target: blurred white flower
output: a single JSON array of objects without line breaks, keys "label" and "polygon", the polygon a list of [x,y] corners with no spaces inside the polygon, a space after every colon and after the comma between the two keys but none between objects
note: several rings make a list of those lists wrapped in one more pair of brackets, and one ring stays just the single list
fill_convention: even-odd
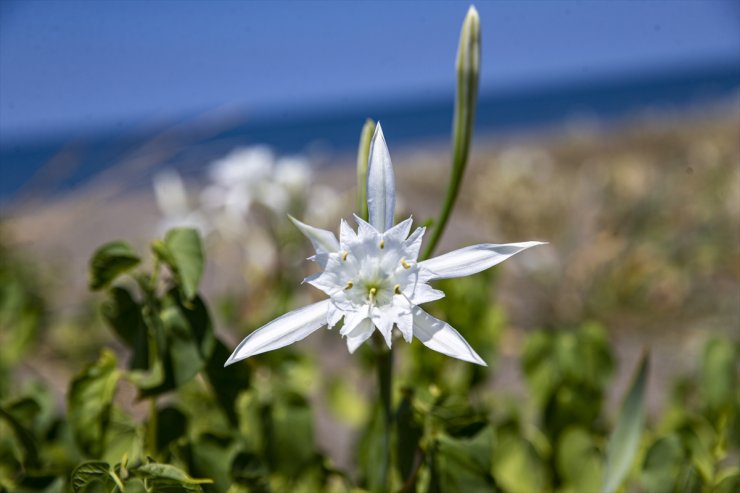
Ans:
[{"label": "blurred white flower", "polygon": [[188,202],[187,191],[183,181],[179,173],[171,168],[156,174],[153,179],[153,185],[156,202],[163,216],[157,227],[159,233],[163,233],[172,228],[179,227],[191,227],[199,230],[202,235],[206,235],[210,230],[208,223],[202,213],[192,208]]},{"label": "blurred white flower", "polygon": [[276,159],[271,150],[263,145],[249,148],[240,148],[233,151],[225,157],[214,162],[209,172],[211,183],[201,194],[201,201],[203,209],[214,221],[220,231],[228,236],[240,235],[244,230],[246,220],[254,203],[259,202],[275,212],[281,214],[287,212],[295,199],[305,197],[311,174],[310,166],[305,160],[295,157]]},{"label": "blurred white flower", "polygon": [[417,262],[425,228],[418,228],[410,235],[412,218],[393,226],[395,207],[395,185],[391,160],[379,123],[370,146],[367,193],[369,223],[355,216],[359,227],[357,233],[342,219],[339,242],[333,233],[309,226],[293,219],[294,223],[311,241],[317,253],[313,258],[323,271],[305,280],[325,293],[330,298],[286,314],[256,330],[241,342],[227,361],[227,365],[254,355],[279,348],[300,340],[323,326],[334,327],[343,317],[344,321],[340,334],[346,337],[349,351],[353,352],[378,330],[390,348],[394,325],[408,343],[414,336],[429,348],[455,358],[482,365],[486,364],[461,335],[447,323],[430,315],[417,305],[444,298],[444,293],[426,284],[434,280],[467,276],[489,268],[526,249],[542,243],[530,242],[499,245],[481,244],[454,251],[429,260]]}]

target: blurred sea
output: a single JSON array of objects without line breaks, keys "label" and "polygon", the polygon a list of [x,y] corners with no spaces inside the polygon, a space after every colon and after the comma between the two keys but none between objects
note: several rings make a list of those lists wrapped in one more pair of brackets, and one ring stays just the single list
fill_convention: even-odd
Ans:
[{"label": "blurred sea", "polygon": [[[371,102],[344,107],[284,109],[269,115],[231,117],[219,122],[205,123],[201,114],[162,124],[101,129],[98,133],[70,133],[15,141],[0,138],[0,203],[11,203],[19,197],[49,197],[72,190],[94,179],[102,172],[118,165],[134,163],[147,172],[137,174],[125,187],[132,189],[150,185],[151,173],[164,167],[174,167],[187,177],[196,178],[205,170],[204,164],[239,146],[267,144],[282,154],[306,153],[319,164],[333,162],[326,156],[354,152],[361,126],[367,116],[382,121],[387,135],[393,135],[393,146],[449,138],[453,105],[450,94],[441,94],[428,100],[401,100],[378,103]],[[475,130],[490,134],[553,129],[575,122],[590,124],[617,123],[625,118],[649,114],[675,114],[711,106],[719,106],[740,94],[740,63],[708,66],[703,68],[634,76],[614,77],[584,83],[522,88],[505,92],[485,93],[480,96]]]}]

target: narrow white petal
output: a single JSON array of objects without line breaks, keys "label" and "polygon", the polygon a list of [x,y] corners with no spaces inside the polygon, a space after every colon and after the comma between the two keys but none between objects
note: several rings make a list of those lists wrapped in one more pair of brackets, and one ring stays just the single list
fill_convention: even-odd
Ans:
[{"label": "narrow white petal", "polygon": [[395,187],[392,163],[380,123],[378,123],[370,147],[368,167],[368,178],[367,189],[369,221],[378,231],[382,233],[391,228],[393,224],[395,205]]},{"label": "narrow white petal", "polygon": [[422,239],[425,232],[425,227],[419,227],[404,241],[403,245],[403,249],[404,255],[407,261],[415,261],[418,257],[422,242]]},{"label": "narrow white petal", "polygon": [[226,366],[251,356],[277,349],[301,340],[327,323],[327,311],[331,300],[324,300],[290,312],[276,319],[253,332],[240,343],[226,362]]},{"label": "narrow white petal", "polygon": [[357,241],[357,235],[354,231],[344,219],[341,219],[340,226],[340,248],[347,249],[349,244]]},{"label": "narrow white petal", "polygon": [[390,316],[388,314],[376,309],[371,311],[371,320],[374,325],[382,335],[389,349],[392,347],[392,331],[395,320]]},{"label": "narrow white petal", "polygon": [[537,241],[503,244],[481,244],[467,247],[418,263],[421,269],[420,278],[424,281],[468,276],[482,271],[489,268],[530,247],[545,244]]},{"label": "narrow white petal", "polygon": [[329,253],[339,251],[339,243],[332,232],[314,227],[306,224],[289,215],[290,219],[306,237],[308,237],[317,253]]},{"label": "narrow white petal", "polygon": [[363,305],[359,310],[352,312],[345,312],[344,320],[344,324],[340,332],[341,335],[346,335],[350,333],[363,321],[368,318],[368,307]]},{"label": "narrow white petal", "polygon": [[354,213],[354,217],[358,225],[358,235],[361,240],[367,237],[380,236],[380,233],[372,225],[361,218]]},{"label": "narrow white petal", "polygon": [[368,339],[371,337],[374,331],[374,327],[370,319],[365,318],[347,337],[347,343],[349,352],[354,353],[357,348]]},{"label": "narrow white petal", "polygon": [[437,319],[418,307],[414,307],[413,314],[413,333],[424,345],[431,349],[451,357],[484,366],[488,366],[456,330],[444,321]]},{"label": "narrow white petal", "polygon": [[412,224],[414,218],[410,217],[409,218],[397,224],[385,232],[383,236],[386,241],[400,244],[408,237]]},{"label": "narrow white petal", "polygon": [[414,285],[410,285],[404,293],[408,297],[409,301],[415,305],[423,304],[429,302],[438,300],[445,297],[445,293],[443,291],[432,288],[431,286],[423,282],[418,282]]},{"label": "narrow white petal", "polygon": [[339,321],[344,315],[344,311],[340,310],[332,301],[329,305],[327,312],[327,325],[329,329],[332,329]]}]

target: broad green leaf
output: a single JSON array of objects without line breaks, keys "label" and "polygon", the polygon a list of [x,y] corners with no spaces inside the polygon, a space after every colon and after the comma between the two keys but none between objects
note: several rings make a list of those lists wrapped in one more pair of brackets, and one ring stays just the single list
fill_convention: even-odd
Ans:
[{"label": "broad green leaf", "polygon": [[76,467],[71,476],[72,489],[74,493],[84,493],[88,491],[103,491],[107,493],[115,491],[122,491],[124,487],[122,482],[107,462],[99,461],[89,461],[82,463]]},{"label": "broad green leaf", "polygon": [[527,493],[537,491],[543,491],[545,487],[545,472],[543,463],[534,447],[521,434],[521,430],[511,425],[507,425],[498,429],[496,435],[496,445],[493,450],[493,456],[491,470],[496,481],[506,492],[515,493]]},{"label": "broad green leaf", "polygon": [[147,463],[132,470],[136,475],[144,479],[144,483],[148,492],[156,493],[203,492],[201,484],[211,484],[213,480],[207,479],[196,479],[191,477],[186,473],[173,465],[156,463]]},{"label": "broad green leaf", "polygon": [[412,473],[417,457],[419,443],[423,434],[423,426],[413,408],[413,391],[407,390],[404,395],[398,408],[396,416],[396,464],[401,480],[405,483]]},{"label": "broad green leaf", "polygon": [[645,423],[645,409],[644,402],[649,364],[649,353],[644,353],[642,357],[631,385],[625,398],[617,424],[608,442],[604,480],[601,491],[605,493],[613,493],[622,482],[635,458],[638,449],[639,441]]},{"label": "broad green leaf", "polygon": [[12,367],[24,358],[28,350],[37,338],[38,332],[42,325],[46,309],[45,304],[39,293],[38,283],[34,272],[26,268],[24,264],[19,264],[0,244],[0,396],[2,396],[7,383],[2,374],[2,369]]},{"label": "broad green leaf", "polygon": [[90,262],[89,279],[89,287],[93,290],[99,290],[108,286],[115,278],[136,266],[140,263],[140,258],[127,243],[120,241],[115,241],[106,244],[97,249],[94,253]]},{"label": "broad green leaf", "polygon": [[437,439],[431,452],[431,475],[429,489],[430,493],[464,493],[480,491],[492,491],[494,483],[490,472],[492,452],[494,445],[494,432],[490,426],[486,426],[471,438],[456,438],[446,435],[440,435]]},{"label": "broad green leaf", "polygon": [[[150,334],[150,353],[152,344],[157,348],[156,353],[158,357],[155,361],[150,373],[134,379],[140,391],[140,397],[158,395],[172,390],[189,381],[205,368],[206,361],[211,358],[216,341],[212,331],[210,317],[204,304],[200,298],[196,297],[186,305],[177,289],[172,289],[162,298],[159,314],[152,314],[147,306],[143,312]],[[152,332],[157,335],[152,340]]]},{"label": "broad green leaf", "polygon": [[705,345],[703,359],[701,389],[705,399],[706,406],[713,412],[717,412],[724,408],[730,407],[737,393],[739,363],[735,347],[730,341],[714,338]]},{"label": "broad green leaf", "polygon": [[236,403],[238,395],[249,388],[250,378],[250,370],[248,364],[244,361],[224,367],[224,363],[231,354],[231,350],[221,341],[216,338],[214,348],[206,366],[206,376],[220,406],[232,425],[236,427],[238,423],[238,418],[236,410]]},{"label": "broad green leaf", "polygon": [[602,458],[595,445],[593,437],[583,428],[567,428],[560,436],[557,446],[557,466],[558,472],[565,485],[563,490],[577,492],[598,491],[602,478]]},{"label": "broad green leaf", "polygon": [[142,315],[142,306],[135,301],[127,289],[120,287],[113,287],[109,293],[109,299],[102,304],[101,311],[104,318],[117,335],[125,342],[132,352],[129,368],[135,370],[149,368],[149,351],[148,330]]},{"label": "broad green leaf", "polygon": [[289,393],[284,398],[275,401],[271,407],[271,429],[270,433],[271,439],[264,438],[272,468],[289,476],[293,476],[299,473],[312,458],[315,453],[313,430],[313,415],[306,399],[298,394]]},{"label": "broad green leaf", "polygon": [[685,454],[680,438],[675,434],[670,434],[655,441],[648,450],[642,467],[641,480],[647,493],[670,493],[676,490],[676,482],[682,469],[687,466]]},{"label": "broad green leaf", "polygon": [[68,419],[76,441],[84,453],[90,457],[99,458],[102,454],[105,435],[108,427],[113,399],[120,374],[116,367],[116,358],[110,350],[104,350],[96,363],[89,365],[72,380],[67,400],[68,404]]},{"label": "broad green leaf", "polygon": [[34,437],[11,413],[0,407],[0,427],[3,421],[9,426],[17,440],[23,450],[23,461],[26,467],[36,467],[40,466],[38,447]]},{"label": "broad green leaf", "polygon": [[152,249],[158,257],[171,268],[178,281],[184,296],[188,300],[192,300],[197,293],[204,268],[204,258],[201,240],[197,230],[190,228],[176,228],[168,231],[165,236],[164,242],[155,242]]},{"label": "broad green leaf", "polygon": [[384,431],[384,419],[382,406],[378,405],[374,405],[375,409],[359,441],[359,451],[358,456],[361,473],[365,483],[365,487],[372,492],[382,491],[388,486],[383,484],[385,462],[384,455],[385,446]]},{"label": "broad green leaf", "polygon": [[226,491],[234,481],[231,475],[232,462],[236,451],[235,442],[232,437],[225,435],[220,436],[212,433],[205,433],[196,437],[189,445],[189,453],[191,462],[189,470],[193,474],[213,479],[213,488],[217,491]]},{"label": "broad green leaf", "polygon": [[181,437],[186,435],[187,431],[187,418],[185,414],[176,407],[172,406],[168,406],[157,410],[157,426],[156,447],[158,451],[163,451],[173,442]]},{"label": "broad green leaf", "polygon": [[165,360],[166,368],[172,372],[177,387],[193,378],[200,370],[204,368],[205,362],[201,351],[197,332],[202,328],[193,326],[185,313],[186,309],[179,303],[179,298],[175,292],[171,291],[163,298],[160,317],[166,338]]},{"label": "broad green leaf", "polygon": [[248,452],[241,452],[234,457],[231,466],[231,476],[235,482],[241,486],[252,488],[255,493],[266,493],[270,491],[269,482],[269,472],[264,462],[259,455]]},{"label": "broad green leaf", "polygon": [[711,488],[710,493],[735,493],[740,491],[740,472],[736,466],[733,471],[729,472],[720,479],[715,486]]}]

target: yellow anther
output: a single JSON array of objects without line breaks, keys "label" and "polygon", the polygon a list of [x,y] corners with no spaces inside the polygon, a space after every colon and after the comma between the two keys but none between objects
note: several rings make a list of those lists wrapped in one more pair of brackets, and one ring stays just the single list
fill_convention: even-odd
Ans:
[{"label": "yellow anther", "polygon": [[411,266],[406,260],[402,258],[400,262],[402,266],[406,269],[410,269],[411,267]]},{"label": "yellow anther", "polygon": [[378,290],[374,287],[369,290],[369,300],[371,304],[373,304],[377,291]]},{"label": "yellow anther", "polygon": [[343,251],[342,254],[342,261],[346,261],[348,257],[349,252],[347,251]]},{"label": "yellow anther", "polygon": [[384,249],[385,244],[384,239],[381,239],[379,247],[381,248],[379,249]]},{"label": "yellow anther", "polygon": [[347,290],[352,289],[353,285],[353,283],[352,281],[348,281],[346,285],[345,290]]},{"label": "yellow anther", "polygon": [[394,293],[398,295],[402,294],[401,293],[401,289],[400,284],[396,284],[394,287]]}]

